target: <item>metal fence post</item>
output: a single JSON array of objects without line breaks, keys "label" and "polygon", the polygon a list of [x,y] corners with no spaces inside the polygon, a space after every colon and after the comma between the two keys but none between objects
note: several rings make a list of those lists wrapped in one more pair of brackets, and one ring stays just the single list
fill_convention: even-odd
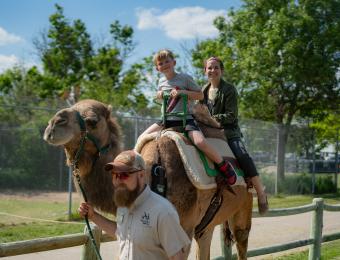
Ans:
[{"label": "metal fence post", "polygon": [[316,198],[314,199],[313,200],[313,204],[316,204],[316,208],[313,214],[312,218],[310,234],[310,238],[314,239],[314,243],[309,246],[309,260],[320,260],[321,254],[322,233],[323,223],[323,199],[321,198]]},{"label": "metal fence post", "polygon": [[[81,259],[84,260],[98,260],[96,252],[91,241],[87,227],[86,225],[84,229],[84,235],[85,233],[88,237],[88,239],[84,245],[82,251],[82,255]],[[102,232],[100,228],[96,225],[92,223],[90,223],[91,228],[98,250],[100,250],[100,243]]]}]

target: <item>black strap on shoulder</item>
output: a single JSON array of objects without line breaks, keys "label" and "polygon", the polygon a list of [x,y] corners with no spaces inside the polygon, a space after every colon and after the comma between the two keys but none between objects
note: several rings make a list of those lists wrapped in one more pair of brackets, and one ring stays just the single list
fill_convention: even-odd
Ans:
[{"label": "black strap on shoulder", "polygon": [[222,190],[223,192],[223,187],[219,187],[219,185],[216,191],[210,202],[210,204],[204,216],[198,226],[195,227],[195,236],[199,238],[204,234],[204,230],[212,220],[221,206],[223,201]]}]

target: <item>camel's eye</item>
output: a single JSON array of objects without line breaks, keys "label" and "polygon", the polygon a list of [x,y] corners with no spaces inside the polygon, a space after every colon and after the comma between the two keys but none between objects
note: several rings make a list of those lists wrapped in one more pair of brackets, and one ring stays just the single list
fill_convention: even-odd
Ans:
[{"label": "camel's eye", "polygon": [[67,124],[67,120],[63,118],[60,118],[56,120],[55,125],[63,125]]},{"label": "camel's eye", "polygon": [[85,119],[87,126],[88,126],[93,129],[96,128],[96,124],[97,126],[98,120],[95,118],[87,118]]}]

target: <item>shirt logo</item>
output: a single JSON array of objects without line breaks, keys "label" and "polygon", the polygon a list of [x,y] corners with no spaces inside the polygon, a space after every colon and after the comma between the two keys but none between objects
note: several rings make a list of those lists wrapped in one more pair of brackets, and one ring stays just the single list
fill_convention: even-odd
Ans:
[{"label": "shirt logo", "polygon": [[149,213],[144,212],[144,215],[140,218],[142,219],[140,219],[143,225],[150,226],[150,220]]}]

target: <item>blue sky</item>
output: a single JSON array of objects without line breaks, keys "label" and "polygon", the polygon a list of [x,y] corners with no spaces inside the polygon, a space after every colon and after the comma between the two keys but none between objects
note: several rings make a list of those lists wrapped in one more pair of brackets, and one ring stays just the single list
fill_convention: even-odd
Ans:
[{"label": "blue sky", "polygon": [[118,19],[122,25],[131,25],[134,29],[134,39],[137,44],[136,48],[129,62],[133,62],[163,48],[169,48],[179,54],[182,50],[181,45],[191,47],[197,39],[204,39],[216,36],[217,31],[212,24],[213,19],[218,15],[227,15],[227,11],[232,7],[237,8],[241,5],[240,0],[190,1],[179,1],[145,0],[141,1],[123,0],[66,0],[62,1],[38,0],[0,0],[0,72],[18,63],[24,64],[26,66],[39,65],[39,59],[32,43],[34,38],[38,38],[41,32],[48,29],[49,25],[48,17],[55,12],[55,2],[63,7],[65,16],[70,19],[81,19],[85,24],[92,38],[96,41],[102,41],[109,38],[109,24]]}]

